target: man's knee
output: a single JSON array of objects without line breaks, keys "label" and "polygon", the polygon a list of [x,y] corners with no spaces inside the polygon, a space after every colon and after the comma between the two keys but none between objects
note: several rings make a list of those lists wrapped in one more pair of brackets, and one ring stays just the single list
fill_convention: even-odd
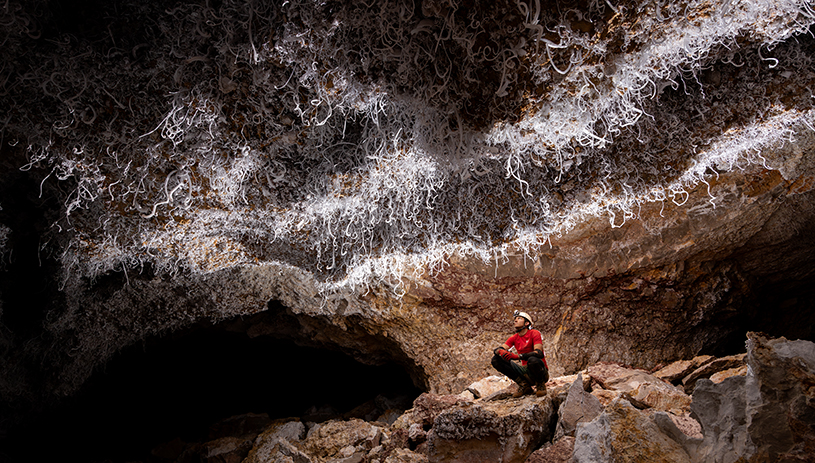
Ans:
[{"label": "man's knee", "polygon": [[497,369],[500,370],[502,369],[502,366],[505,366],[507,362],[502,358],[498,355],[497,354],[492,357],[491,362],[492,366]]}]

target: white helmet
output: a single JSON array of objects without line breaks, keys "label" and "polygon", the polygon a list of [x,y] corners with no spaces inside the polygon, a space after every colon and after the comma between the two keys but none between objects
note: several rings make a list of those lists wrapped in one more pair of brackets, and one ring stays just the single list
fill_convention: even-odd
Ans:
[{"label": "white helmet", "polygon": [[531,316],[528,313],[516,310],[515,310],[513,314],[513,319],[517,317],[521,317],[525,319],[529,322],[530,326],[530,328],[533,324],[533,321]]}]

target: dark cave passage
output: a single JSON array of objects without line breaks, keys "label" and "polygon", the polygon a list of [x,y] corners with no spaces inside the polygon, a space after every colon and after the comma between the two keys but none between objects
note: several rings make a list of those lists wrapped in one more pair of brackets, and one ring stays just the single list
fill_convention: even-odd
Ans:
[{"label": "dark cave passage", "polygon": [[270,418],[302,417],[303,421],[321,421],[315,410],[336,412],[334,418],[380,396],[407,409],[420,392],[402,367],[394,363],[382,366],[364,365],[339,352],[296,346],[292,343],[264,336],[251,339],[244,333],[207,328],[165,338],[155,339],[123,350],[105,366],[97,371],[77,395],[23,427],[9,433],[5,445],[8,461],[46,461],[50,459],[92,461],[151,461],[150,450],[177,437],[186,442],[206,442],[208,428],[224,418],[246,413],[267,413]]}]

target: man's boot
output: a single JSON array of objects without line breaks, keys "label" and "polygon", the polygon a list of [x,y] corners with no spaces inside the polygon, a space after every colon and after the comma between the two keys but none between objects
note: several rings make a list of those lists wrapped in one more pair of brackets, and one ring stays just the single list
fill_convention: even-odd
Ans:
[{"label": "man's boot", "polygon": [[524,379],[518,379],[516,381],[518,385],[518,390],[514,393],[512,395],[513,398],[519,398],[525,395],[529,395],[534,393],[534,392],[529,382]]},{"label": "man's boot", "polygon": [[536,389],[535,393],[537,397],[543,397],[547,395],[546,383],[544,382],[540,382],[536,384]]}]

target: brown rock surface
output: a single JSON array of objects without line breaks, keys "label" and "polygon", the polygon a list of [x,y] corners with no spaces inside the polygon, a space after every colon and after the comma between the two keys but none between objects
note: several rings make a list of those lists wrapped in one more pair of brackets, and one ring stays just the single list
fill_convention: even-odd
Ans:
[{"label": "brown rock surface", "polygon": [[668,437],[644,414],[638,411],[625,400],[616,400],[606,407],[605,411],[590,423],[578,425],[574,447],[574,463],[634,462],[638,461],[684,463],[691,463],[690,455],[677,443]]},{"label": "brown rock surface", "polygon": [[708,378],[714,374],[722,371],[734,368],[738,368],[744,365],[746,354],[739,354],[720,358],[715,358],[696,369],[687,376],[682,379],[682,384],[687,392],[692,392],[696,382],[701,378]]},{"label": "brown rock surface", "polygon": [[555,414],[551,399],[547,398],[537,398],[531,397],[493,402],[480,402],[452,407],[440,413],[434,421],[432,429],[428,432],[428,456],[431,462],[464,463],[479,461],[487,462],[522,463],[539,445],[551,439],[551,427]]},{"label": "brown rock surface", "polygon": [[565,436],[559,439],[553,443],[545,445],[531,454],[524,463],[571,463],[574,445],[574,437]]},{"label": "brown rock surface", "polygon": [[714,358],[713,356],[707,355],[703,356],[698,356],[690,360],[680,360],[672,363],[664,367],[652,374],[656,377],[672,383],[685,377],[692,372]]}]

